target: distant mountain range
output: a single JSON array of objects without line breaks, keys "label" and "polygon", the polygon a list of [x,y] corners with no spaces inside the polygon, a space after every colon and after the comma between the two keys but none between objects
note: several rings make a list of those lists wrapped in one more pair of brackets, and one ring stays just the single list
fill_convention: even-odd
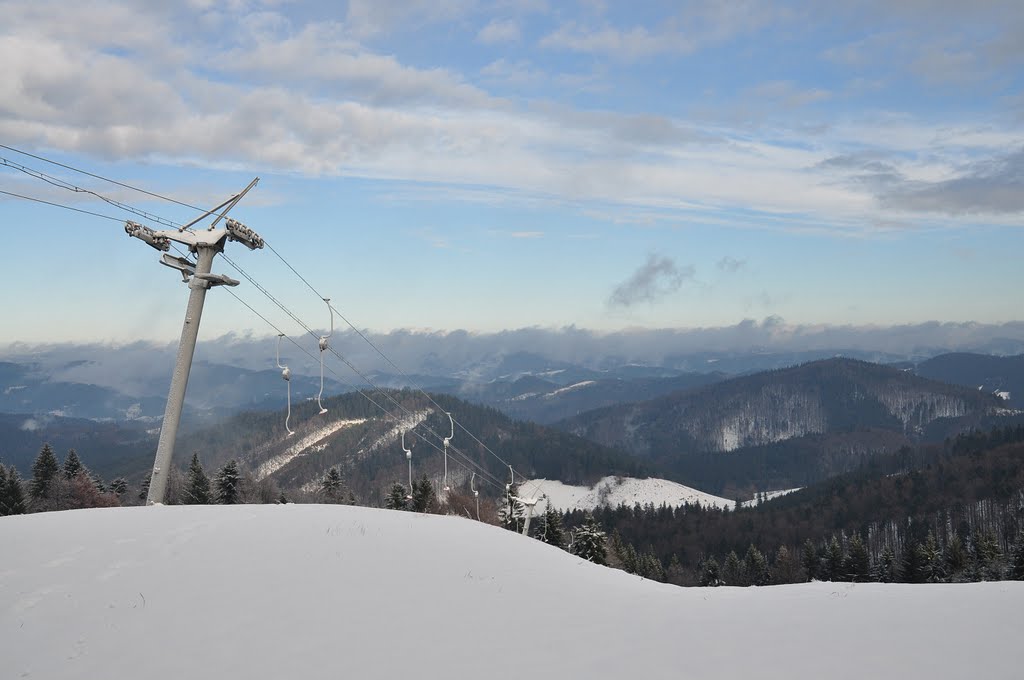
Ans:
[{"label": "distant mountain range", "polygon": [[731,379],[698,389],[592,411],[558,423],[557,427],[608,446],[628,451],[656,469],[708,491],[722,493],[731,478],[736,483],[771,488],[800,486],[851,468],[868,456],[891,451],[908,442],[942,437],[1016,415],[1001,398],[989,392],[928,380],[905,370],[849,359],[833,359]]}]

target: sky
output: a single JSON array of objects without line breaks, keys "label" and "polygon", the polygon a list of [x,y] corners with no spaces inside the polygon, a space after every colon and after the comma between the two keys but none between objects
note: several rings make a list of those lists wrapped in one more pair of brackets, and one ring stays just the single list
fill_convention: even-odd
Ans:
[{"label": "sky", "polygon": [[[596,330],[734,327],[743,323],[870,327],[939,322],[998,324],[1020,320],[1024,212],[1024,4],[1012,1],[682,2],[407,0],[64,3],[47,0],[5,0],[0,12],[0,144],[199,206],[212,207],[260,176],[260,184],[231,212],[275,248],[251,252],[232,242],[225,254],[310,327],[326,328],[327,308],[291,267],[360,328],[487,332],[530,327]],[[179,224],[199,215],[193,210],[0,147],[0,189],[114,217],[89,216],[0,194],[0,226],[7,252],[0,343],[174,341],[180,331],[187,291],[176,272],[157,265],[157,252],[124,234],[122,220],[161,224],[20,172],[14,162]],[[221,288],[208,295],[201,336],[278,332]],[[243,281],[234,292],[284,333],[299,334],[302,328],[222,258],[213,270]]]}]

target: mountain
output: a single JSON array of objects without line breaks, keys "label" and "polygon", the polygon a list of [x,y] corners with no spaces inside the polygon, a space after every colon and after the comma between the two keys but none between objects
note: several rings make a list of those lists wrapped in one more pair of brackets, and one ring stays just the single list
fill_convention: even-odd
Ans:
[{"label": "mountain", "polygon": [[448,391],[464,399],[493,407],[514,418],[545,424],[550,424],[584,412],[607,406],[646,399],[707,385],[723,380],[726,376],[721,373],[688,373],[667,377],[651,375],[652,370],[645,367],[625,367],[607,373],[593,374],[587,379],[568,383],[566,373],[546,374],[544,378],[534,375],[526,375],[511,381],[497,380],[487,383],[465,383],[453,386]]},{"label": "mountain", "polygon": [[940,355],[915,365],[914,370],[917,375],[934,380],[976,388],[980,391],[1002,395],[1008,406],[1017,409],[1024,409],[1024,355],[1006,356],[997,356],[967,353],[950,353]]},{"label": "mountain", "polygon": [[18,547],[4,553],[0,616],[5,677],[69,679],[290,678],[385,677],[521,679],[525,673],[542,678],[756,678],[767,680],[857,677],[892,680],[926,675],[931,680],[1018,677],[1024,658],[1018,639],[1024,584],[1014,582],[938,585],[812,583],[768,588],[677,588],[590,563],[549,545],[461,517],[424,515],[344,506],[205,506],[95,509],[0,518],[0,545]]},{"label": "mountain", "polygon": [[158,432],[157,426],[136,422],[121,423],[92,421],[87,419],[0,413],[0,464],[13,465],[24,476],[28,476],[32,463],[45,443],[49,443],[58,457],[63,459],[69,449],[74,449],[91,470],[107,480],[119,476],[140,476],[153,464]]},{"label": "mountain", "polygon": [[[877,452],[862,443],[882,440],[882,450],[927,437],[944,437],[971,426],[988,423],[987,418],[1008,413],[999,397],[977,390],[931,381],[904,371],[852,359],[830,359],[723,381],[711,386],[636,403],[601,409],[562,421],[557,427],[602,444],[623,449],[650,463],[654,470],[714,492],[724,491],[721,486],[711,485],[686,474],[689,466],[720,457],[723,465],[743,461],[751,465],[769,466],[798,448],[789,444],[807,438],[828,455],[848,458],[824,472],[829,475],[857,464],[859,457]],[[802,486],[812,479],[759,480],[765,489]],[[740,475],[751,476],[749,468]]]},{"label": "mountain", "polygon": [[176,458],[180,463],[195,450],[209,470],[234,457],[261,480],[266,479],[285,489],[313,491],[331,467],[338,467],[361,504],[380,505],[391,483],[408,481],[407,461],[399,439],[405,431],[406,445],[413,450],[413,475],[417,479],[426,474],[432,481],[444,475],[442,439],[452,433],[445,411],[453,413],[458,423],[474,434],[487,448],[456,426],[448,462],[450,487],[468,491],[472,479],[466,457],[487,470],[487,478],[477,474],[476,484],[484,496],[502,496],[510,473],[497,456],[513,465],[518,472],[530,477],[556,479],[571,483],[591,483],[609,474],[637,475],[644,472],[643,464],[626,454],[561,431],[531,423],[515,421],[493,409],[471,404],[445,394],[428,397],[421,392],[390,390],[366,394],[399,419],[391,418],[362,394],[344,394],[323,401],[328,413],[319,416],[316,404],[310,402],[294,405],[289,424],[295,435],[285,433],[284,412],[246,412],[232,417],[220,424],[178,437]]}]

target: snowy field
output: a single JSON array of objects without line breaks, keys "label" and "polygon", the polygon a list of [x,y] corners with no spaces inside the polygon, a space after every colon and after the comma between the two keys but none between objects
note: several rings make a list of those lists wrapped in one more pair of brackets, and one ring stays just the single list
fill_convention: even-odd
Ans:
[{"label": "snowy field", "polygon": [[1020,640],[1024,582],[953,585],[812,584],[759,588],[681,589],[596,566],[533,540],[469,520],[352,507],[287,505],[129,508],[75,511],[0,518],[0,676],[5,678],[145,680],[299,678],[613,678],[902,679],[1020,678],[1024,655]]},{"label": "snowy field", "polygon": [[567,485],[562,482],[542,479],[526,481],[520,485],[520,496],[527,497],[544,494],[548,499],[537,504],[537,514],[543,512],[549,503],[555,508],[565,511],[578,509],[591,510],[599,506],[616,507],[622,503],[631,506],[635,503],[676,506],[698,502],[705,506],[734,508],[735,501],[719,497],[667,480],[654,478],[640,479],[625,477],[607,476],[592,487]]}]

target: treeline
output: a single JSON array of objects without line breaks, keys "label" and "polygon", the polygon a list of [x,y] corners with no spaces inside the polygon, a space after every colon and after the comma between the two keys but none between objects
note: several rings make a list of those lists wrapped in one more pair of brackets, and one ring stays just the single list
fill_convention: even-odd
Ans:
[{"label": "treeline", "polygon": [[[749,508],[723,509],[693,505],[678,508],[633,505],[594,510],[595,519],[611,534],[611,550],[623,568],[648,577],[689,585],[720,582],[740,585],[796,582],[812,578],[825,580],[958,581],[1019,577],[1024,523],[1024,427],[1019,426],[961,436],[940,446],[919,447],[868,462],[861,470]],[[568,527],[583,521],[583,513],[573,511],[563,518]]]},{"label": "treeline", "polygon": [[[133,487],[123,476],[107,482],[89,470],[74,449],[70,449],[61,463],[50,445],[44,444],[31,467],[31,477],[23,481],[16,467],[0,465],[0,516],[74,509],[144,505],[148,496],[150,479],[148,475]],[[208,476],[197,454],[193,454],[189,467],[184,471],[174,469],[170,470],[164,504],[229,504],[290,502],[271,480],[258,480],[234,460],[230,460]],[[293,494],[296,500],[336,503],[355,503],[338,470],[332,468],[324,476],[317,488],[311,491],[298,491]]]}]

